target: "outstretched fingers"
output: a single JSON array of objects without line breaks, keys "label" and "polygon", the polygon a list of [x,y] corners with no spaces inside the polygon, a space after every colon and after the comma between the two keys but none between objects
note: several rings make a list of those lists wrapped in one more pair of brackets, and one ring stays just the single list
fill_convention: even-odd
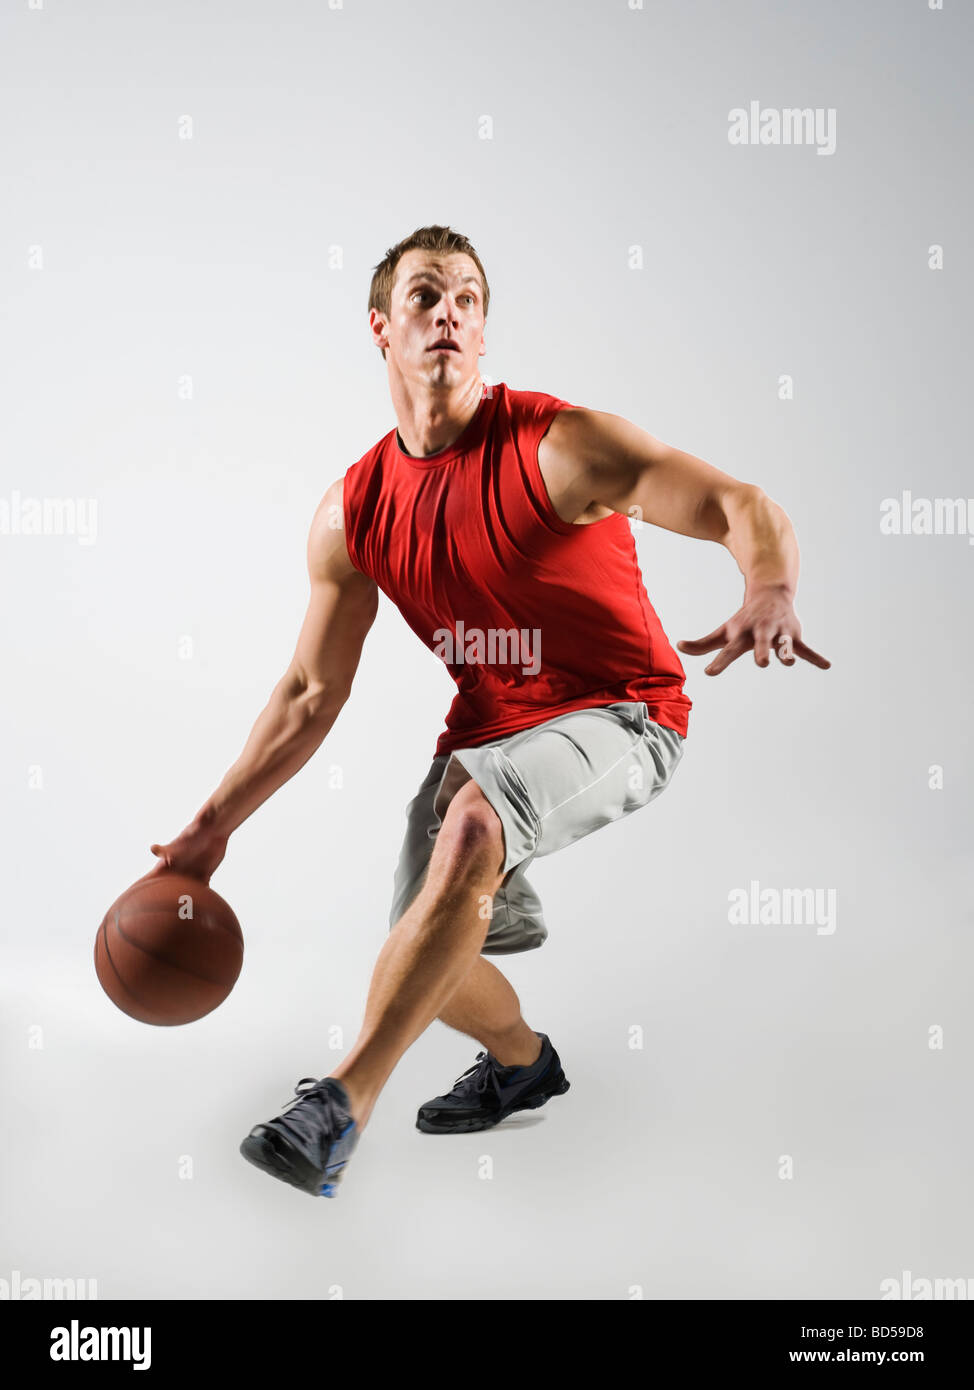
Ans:
[{"label": "outstretched fingers", "polygon": [[701,655],[723,646],[727,642],[726,623],[707,636],[697,639],[681,640],[677,642],[678,650],[692,656]]},{"label": "outstretched fingers", "polygon": [[830,661],[816,652],[799,639],[794,639],[794,649],[797,655],[822,669],[829,669],[831,665]]},{"label": "outstretched fingers", "polygon": [[[706,675],[717,675],[753,647],[755,663],[763,669],[770,664],[772,650],[783,666],[791,667],[800,658],[822,669],[829,669],[832,663],[791,633],[776,632],[775,627],[767,623],[740,630],[740,624],[734,621],[722,625],[706,636],[698,639],[679,640],[676,644],[678,651],[691,656],[698,656],[720,649],[718,655],[705,670]],[[736,630],[736,635],[731,638],[730,633]]]},{"label": "outstretched fingers", "polygon": [[720,673],[747,651],[752,645],[750,637],[742,635],[726,644],[711,664],[704,669],[705,674],[714,676]]}]

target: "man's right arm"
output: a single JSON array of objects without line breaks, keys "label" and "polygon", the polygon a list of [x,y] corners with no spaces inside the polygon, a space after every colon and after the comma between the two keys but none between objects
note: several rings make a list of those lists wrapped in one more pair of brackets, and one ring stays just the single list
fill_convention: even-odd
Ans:
[{"label": "man's right arm", "polygon": [[349,694],[366,635],[375,618],[378,605],[378,586],[351,565],[343,532],[342,478],[330,486],[318,507],[309,534],[307,554],[311,591],[307,610],[290,665],[257,720],[241,754],[219,786],[182,833],[171,844],[150,846],[160,859],[151,874],[174,869],[207,880],[224,856],[229,835],[312,757],[334,723]]}]

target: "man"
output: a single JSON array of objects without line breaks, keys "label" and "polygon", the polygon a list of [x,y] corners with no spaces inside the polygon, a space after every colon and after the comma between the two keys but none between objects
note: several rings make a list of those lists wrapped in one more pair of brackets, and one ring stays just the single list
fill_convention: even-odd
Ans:
[{"label": "man", "polygon": [[312,594],[293,658],[235,765],[186,830],[170,844],[150,847],[162,859],[152,873],[180,870],[209,881],[235,828],[313,756],[345,704],[382,587],[423,641],[445,660],[459,687],[429,771],[410,807],[396,875],[389,935],[375,965],[362,1029],[351,1051],[326,1078],[301,1080],[283,1114],[251,1130],[240,1150],[257,1167],[312,1194],[332,1196],[386,1081],[403,1053],[436,1018],[478,1040],[484,1049],[452,1090],[421,1107],[417,1127],[433,1134],[479,1130],[567,1091],[569,1085],[550,1039],[527,1026],[511,984],[485,956],[537,948],[547,935],[539,900],[525,878],[526,865],[651,802],[667,785],[682,755],[690,702],[683,692],[685,673],[645,595],[629,517],[726,546],[745,576],[744,602],[738,612],[706,637],[677,645],[692,656],[720,649],[706,673],[716,675],[749,649],[757,662],[830,664],[804,644],[793,606],[799,555],[789,519],[763,492],[657,440],[626,420],[545,395],[484,384],[477,368],[490,296],[485,271],[471,243],[448,227],[432,226],[398,243],[374,271],[369,304],[372,339],[383,353],[397,426],[328,489],[313,519],[307,550]]}]

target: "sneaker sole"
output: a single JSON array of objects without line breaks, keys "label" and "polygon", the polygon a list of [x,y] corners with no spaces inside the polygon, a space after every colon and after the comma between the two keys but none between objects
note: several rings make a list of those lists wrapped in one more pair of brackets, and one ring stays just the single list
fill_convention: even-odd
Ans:
[{"label": "sneaker sole", "polygon": [[239,1152],[251,1164],[274,1177],[313,1196],[334,1197],[345,1163],[339,1164],[335,1170],[323,1173],[315,1167],[280,1135],[260,1125],[244,1139],[239,1147]]},{"label": "sneaker sole", "polygon": [[420,1110],[415,1127],[425,1133],[437,1134],[477,1132],[495,1127],[510,1115],[519,1111],[541,1108],[551,1097],[562,1095],[570,1089],[570,1082],[562,1075],[561,1082],[549,1092],[541,1094],[506,1108],[495,1115],[483,1118],[472,1117],[451,1122],[447,1119],[443,1123],[427,1117],[439,1115],[448,1116],[450,1111],[435,1111],[425,1107]]}]

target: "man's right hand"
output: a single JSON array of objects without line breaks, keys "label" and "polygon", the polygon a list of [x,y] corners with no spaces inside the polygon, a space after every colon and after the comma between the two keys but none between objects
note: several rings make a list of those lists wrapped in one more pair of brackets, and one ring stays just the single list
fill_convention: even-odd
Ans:
[{"label": "man's right hand", "polygon": [[225,856],[228,838],[209,829],[189,825],[175,840],[166,844],[151,844],[150,851],[161,859],[144,877],[148,878],[168,872],[179,872],[206,883]]}]

